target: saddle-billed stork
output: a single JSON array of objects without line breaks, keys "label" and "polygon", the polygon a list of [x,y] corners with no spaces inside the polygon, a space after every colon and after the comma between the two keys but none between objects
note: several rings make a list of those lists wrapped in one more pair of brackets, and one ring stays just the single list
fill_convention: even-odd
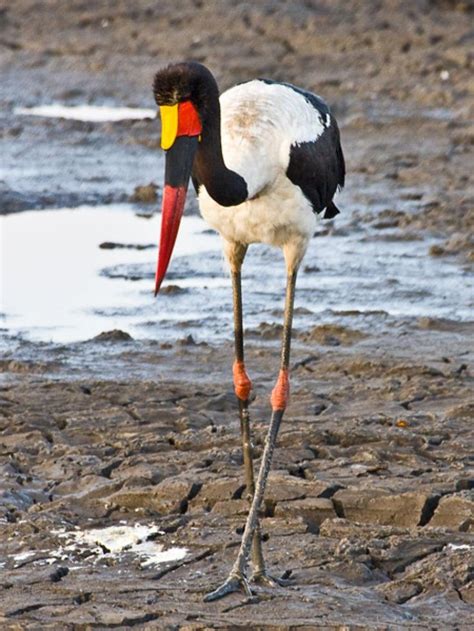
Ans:
[{"label": "saddle-billed stork", "polygon": [[[247,491],[253,496],[238,556],[225,583],[204,598],[210,602],[242,587],[251,596],[246,572],[251,546],[253,570],[252,580],[273,584],[281,582],[267,575],[263,559],[258,516],[264,493],[278,431],[289,397],[289,364],[293,309],[297,272],[316,226],[316,213],[330,219],[339,212],[333,201],[336,191],[344,185],[345,167],[337,123],[326,104],[319,96],[289,84],[265,79],[258,79],[239,84],[220,95],[212,73],[200,63],[186,62],[167,66],[155,75],[153,88],[162,123],[161,144],[166,153],[160,244],[156,277],[155,296],[159,290],[169,264],[183,211],[190,176],[197,192],[201,214],[207,222],[221,234],[232,277],[235,339],[234,385],[239,404],[244,463]],[[244,340],[242,318],[241,267],[250,243],[265,243],[282,248],[287,268],[286,300],[279,375],[271,395],[272,414],[256,484],[254,478],[248,409],[251,384],[244,363]]]}]

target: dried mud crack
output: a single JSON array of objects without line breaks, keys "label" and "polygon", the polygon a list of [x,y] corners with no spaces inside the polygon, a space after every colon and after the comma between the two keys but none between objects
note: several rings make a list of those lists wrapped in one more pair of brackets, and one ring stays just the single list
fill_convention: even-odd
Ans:
[{"label": "dried mud crack", "polygon": [[[364,304],[369,279],[356,277],[354,295],[343,296],[344,307],[313,316],[307,328],[298,320],[311,317],[303,305],[306,297],[318,303],[318,287],[310,297],[303,289],[301,305],[295,310],[292,399],[281,429],[262,516],[264,550],[271,571],[291,578],[290,586],[273,590],[257,587],[255,602],[234,594],[221,603],[203,604],[205,594],[223,580],[236,554],[249,505],[243,477],[238,417],[231,383],[231,344],[198,343],[207,322],[178,323],[174,340],[162,342],[159,329],[147,329],[148,340],[110,326],[103,335],[86,343],[36,343],[2,329],[0,362],[0,627],[3,629],[351,628],[351,629],[474,628],[473,318],[441,317],[427,308],[417,316],[399,315],[398,301],[389,308]],[[348,163],[349,222],[321,225],[313,242],[326,236],[358,235],[349,247],[376,254],[379,245],[394,244],[408,262],[413,251],[467,279],[473,263],[472,51],[469,2],[161,2],[154,5],[142,0],[114,5],[20,0],[1,9],[2,116],[0,122],[5,178],[0,184],[0,213],[131,200],[145,222],[159,202],[159,126],[153,119],[105,124],[15,115],[15,108],[53,102],[152,106],[151,77],[158,67],[177,59],[197,59],[212,68],[222,88],[259,75],[292,82],[322,94],[331,103],[340,125]],[[255,399],[250,407],[256,459],[261,456],[281,329],[281,308],[247,330],[247,363],[252,372]],[[397,268],[375,282],[376,294],[385,282],[414,309],[427,297],[401,284]],[[103,271],[111,283],[151,278],[150,267],[117,265]],[[119,243],[112,236],[97,241],[102,253],[130,253],[138,248],[130,237]],[[330,260],[308,260],[302,270],[302,287],[306,278],[322,278]],[[169,285],[169,298],[187,296],[188,287]],[[456,307],[456,287],[445,287]]]},{"label": "dried mud crack", "polygon": [[[16,618],[28,624],[101,626],[170,625],[186,619],[206,626],[244,624],[251,618],[264,626],[268,617],[278,615],[284,625],[307,625],[326,620],[343,622],[349,614],[357,624],[364,624],[368,613],[393,625],[433,623],[432,598],[435,593],[447,624],[459,617],[472,621],[472,603],[474,503],[469,467],[472,439],[468,408],[458,403],[467,397],[472,381],[469,370],[446,372],[422,360],[407,367],[406,359],[373,351],[355,361],[352,350],[321,353],[312,373],[304,369],[307,347],[295,348],[294,397],[279,439],[262,518],[264,548],[271,568],[291,575],[290,587],[272,591],[256,588],[256,602],[244,602],[236,594],[222,605],[203,605],[201,596],[223,578],[238,546],[248,505],[243,478],[237,413],[227,380],[199,383],[187,379],[182,382],[49,380],[32,373],[2,386],[3,420],[0,444],[3,478],[0,508],[3,522],[1,599],[5,621]],[[144,524],[154,529],[143,543],[165,550],[180,546],[187,550],[184,558],[152,567],[127,547],[115,555],[111,544],[67,548],[73,533]],[[267,423],[268,407],[264,387],[251,406],[257,457]],[[226,348],[186,349],[186,353],[203,355],[225,375]],[[401,380],[396,389],[398,401],[405,399],[407,388],[426,392],[426,397],[414,397],[409,411],[391,398],[394,374]],[[254,347],[249,357],[257,374],[264,374],[268,354]],[[313,415],[314,403],[322,395],[333,402],[322,415]],[[435,346],[451,333],[429,333]],[[367,398],[366,382],[371,373],[378,375]],[[182,359],[171,353],[170,366]]]}]

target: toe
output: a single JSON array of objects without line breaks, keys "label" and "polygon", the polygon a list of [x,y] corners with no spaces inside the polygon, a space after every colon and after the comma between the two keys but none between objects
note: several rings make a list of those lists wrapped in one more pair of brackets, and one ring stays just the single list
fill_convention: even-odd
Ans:
[{"label": "toe", "polygon": [[242,575],[231,574],[224,583],[215,590],[211,592],[204,597],[204,602],[210,602],[221,598],[231,593],[233,593],[242,589],[248,598],[252,598],[252,594],[247,579]]}]

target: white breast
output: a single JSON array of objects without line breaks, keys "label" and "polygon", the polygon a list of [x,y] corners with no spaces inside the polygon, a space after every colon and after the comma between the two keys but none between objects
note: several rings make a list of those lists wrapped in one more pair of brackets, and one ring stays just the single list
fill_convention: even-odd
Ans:
[{"label": "white breast", "polygon": [[201,212],[208,223],[221,233],[226,240],[244,243],[262,242],[281,247],[292,240],[307,241],[315,231],[316,219],[310,204],[297,186],[293,185],[286,175],[292,144],[316,140],[324,130],[319,114],[303,96],[287,86],[279,84],[268,84],[257,80],[233,87],[220,96],[221,112],[221,131],[223,155],[226,166],[241,175],[246,181],[250,199],[239,206],[225,208],[214,202],[203,186],[198,196]]}]

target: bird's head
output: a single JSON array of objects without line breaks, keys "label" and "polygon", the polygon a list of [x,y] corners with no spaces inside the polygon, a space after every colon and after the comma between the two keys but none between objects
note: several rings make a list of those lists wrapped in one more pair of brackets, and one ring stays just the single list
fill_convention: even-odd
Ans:
[{"label": "bird's head", "polygon": [[212,115],[212,106],[218,97],[218,89],[214,77],[207,68],[196,62],[185,62],[169,66],[157,72],[154,79],[153,88],[155,99],[160,111],[162,129],[161,134],[161,146],[166,152],[165,179],[162,206],[162,220],[159,252],[155,283],[155,296],[159,290],[167,270],[174,246],[184,208],[185,200],[195,154],[208,118]]}]

